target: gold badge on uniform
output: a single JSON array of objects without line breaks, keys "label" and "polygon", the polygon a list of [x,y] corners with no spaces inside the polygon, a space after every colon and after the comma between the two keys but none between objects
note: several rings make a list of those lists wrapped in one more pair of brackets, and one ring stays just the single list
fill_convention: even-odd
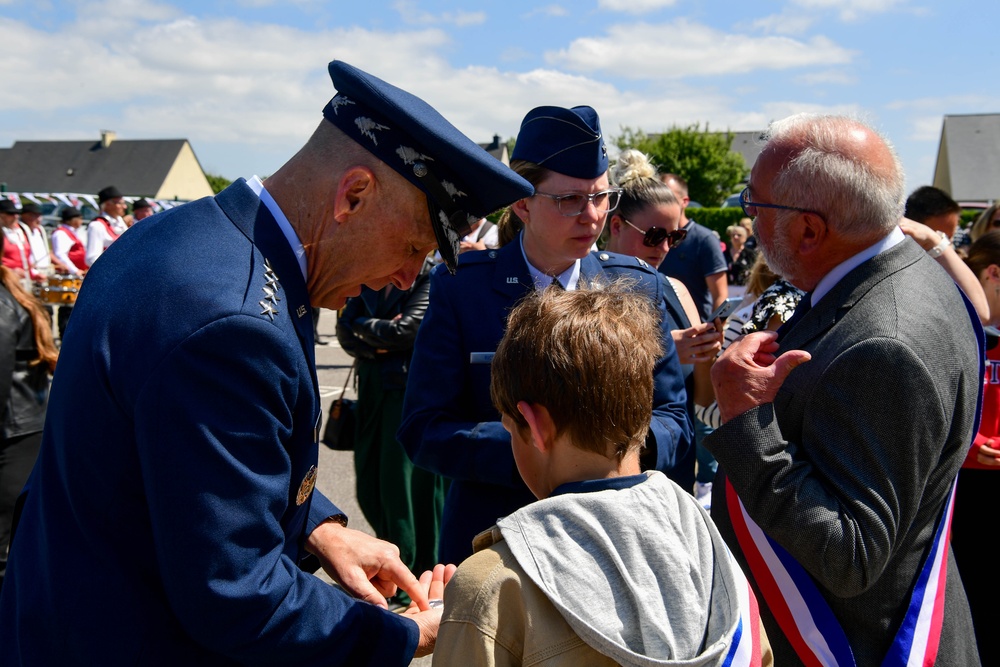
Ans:
[{"label": "gold badge on uniform", "polygon": [[300,506],[307,501],[315,486],[317,475],[317,468],[314,464],[308,471],[299,488],[296,499],[296,505]]}]

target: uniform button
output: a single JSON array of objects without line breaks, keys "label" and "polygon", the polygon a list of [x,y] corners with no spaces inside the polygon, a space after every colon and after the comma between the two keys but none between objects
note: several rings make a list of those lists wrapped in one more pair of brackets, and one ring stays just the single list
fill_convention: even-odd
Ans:
[{"label": "uniform button", "polygon": [[606,253],[600,253],[598,258],[602,261],[606,261],[608,260],[610,256]]},{"label": "uniform button", "polygon": [[495,259],[497,255],[497,252],[492,250],[491,250],[488,255],[490,259]]}]

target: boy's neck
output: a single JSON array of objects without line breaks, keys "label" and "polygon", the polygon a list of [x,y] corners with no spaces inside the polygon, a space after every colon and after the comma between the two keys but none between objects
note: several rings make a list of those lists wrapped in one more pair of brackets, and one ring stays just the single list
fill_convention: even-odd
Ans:
[{"label": "boy's neck", "polygon": [[553,449],[545,477],[546,497],[550,496],[553,490],[564,484],[592,480],[637,475],[641,472],[638,452],[630,452],[620,461],[610,459],[597,453],[580,449],[568,442],[564,441],[556,445]]}]

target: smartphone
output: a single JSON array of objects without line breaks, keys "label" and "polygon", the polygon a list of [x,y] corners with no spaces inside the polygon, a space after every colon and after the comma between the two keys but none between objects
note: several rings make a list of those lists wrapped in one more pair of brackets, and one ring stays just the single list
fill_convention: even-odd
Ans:
[{"label": "smartphone", "polygon": [[732,313],[736,311],[739,306],[743,301],[743,296],[738,296],[736,297],[729,297],[720,305],[718,309],[709,316],[707,322],[712,322],[717,319],[726,320]]}]

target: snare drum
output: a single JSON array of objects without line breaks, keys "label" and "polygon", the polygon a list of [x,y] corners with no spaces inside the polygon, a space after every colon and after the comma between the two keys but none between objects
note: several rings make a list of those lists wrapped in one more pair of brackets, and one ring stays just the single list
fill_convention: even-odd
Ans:
[{"label": "snare drum", "polygon": [[63,305],[73,305],[76,301],[79,290],[74,287],[56,287],[46,286],[39,289],[39,298],[45,303]]},{"label": "snare drum", "polygon": [[78,292],[82,285],[82,278],[73,274],[54,274],[48,278],[48,284],[50,287],[63,288],[72,288]]}]

